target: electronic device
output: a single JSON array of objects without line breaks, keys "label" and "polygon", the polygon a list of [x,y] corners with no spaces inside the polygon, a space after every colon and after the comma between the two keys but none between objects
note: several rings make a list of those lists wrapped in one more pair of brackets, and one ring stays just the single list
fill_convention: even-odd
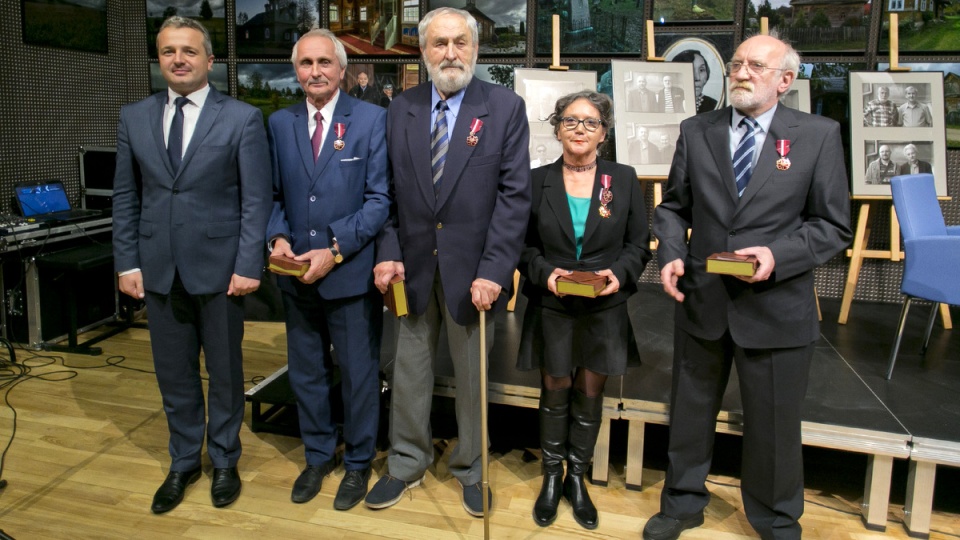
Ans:
[{"label": "electronic device", "polygon": [[29,221],[42,222],[58,222],[82,220],[101,215],[100,210],[80,209],[74,209],[69,202],[65,187],[61,181],[47,181],[45,182],[22,183],[14,186],[14,198],[21,215]]}]

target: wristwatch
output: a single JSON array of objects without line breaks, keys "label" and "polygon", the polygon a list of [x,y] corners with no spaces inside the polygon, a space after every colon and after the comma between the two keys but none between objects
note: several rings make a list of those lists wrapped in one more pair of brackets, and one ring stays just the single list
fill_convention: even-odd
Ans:
[{"label": "wristwatch", "polygon": [[337,248],[335,243],[335,245],[329,248],[333,256],[333,259],[336,264],[342,263],[344,259],[342,255]]}]

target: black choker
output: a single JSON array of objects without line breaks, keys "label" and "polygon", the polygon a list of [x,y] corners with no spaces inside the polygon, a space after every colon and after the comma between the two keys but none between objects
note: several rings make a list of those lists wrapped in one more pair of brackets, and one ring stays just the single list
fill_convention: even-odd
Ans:
[{"label": "black choker", "polygon": [[588,171],[596,167],[597,163],[595,159],[593,162],[585,165],[581,165],[577,166],[568,164],[565,162],[563,162],[563,167],[568,170],[574,172],[583,172]]}]

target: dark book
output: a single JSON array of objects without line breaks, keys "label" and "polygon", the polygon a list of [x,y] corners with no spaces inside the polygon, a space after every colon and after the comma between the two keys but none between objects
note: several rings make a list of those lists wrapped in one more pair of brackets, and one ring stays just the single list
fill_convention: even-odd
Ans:
[{"label": "dark book", "polygon": [[301,277],[310,269],[310,261],[298,261],[292,258],[278,254],[273,254],[269,257],[268,264],[268,269],[272,272],[282,275],[288,275],[296,277]]},{"label": "dark book", "polygon": [[580,296],[594,298],[607,286],[607,280],[606,276],[598,275],[592,272],[578,271],[573,271],[571,274],[559,276],[556,283],[557,290],[560,294]]},{"label": "dark book", "polygon": [[723,252],[710,255],[707,259],[706,264],[706,271],[710,273],[723,274],[739,276],[752,277],[755,273],[759,263],[756,257],[752,255],[739,255],[732,252]]},{"label": "dark book", "polygon": [[386,292],[384,294],[384,304],[395,316],[400,317],[405,316],[409,314],[409,310],[404,281],[400,276],[395,276],[391,280]]}]

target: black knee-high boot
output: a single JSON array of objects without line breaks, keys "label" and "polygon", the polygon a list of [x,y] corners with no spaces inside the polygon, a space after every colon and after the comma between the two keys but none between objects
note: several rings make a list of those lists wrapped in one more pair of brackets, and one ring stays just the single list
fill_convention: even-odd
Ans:
[{"label": "black knee-high boot", "polygon": [[562,493],[563,461],[566,457],[569,421],[568,417],[570,389],[558,390],[541,389],[539,412],[540,442],[542,453],[542,466],[543,478],[541,490],[533,510],[533,518],[538,526],[547,526],[554,522]]},{"label": "black knee-high boot", "polygon": [[567,474],[563,484],[563,495],[571,503],[575,520],[586,529],[595,529],[598,525],[598,513],[587,492],[584,477],[591,462],[600,427],[602,415],[603,395],[593,398],[574,390],[570,413],[568,467]]}]

